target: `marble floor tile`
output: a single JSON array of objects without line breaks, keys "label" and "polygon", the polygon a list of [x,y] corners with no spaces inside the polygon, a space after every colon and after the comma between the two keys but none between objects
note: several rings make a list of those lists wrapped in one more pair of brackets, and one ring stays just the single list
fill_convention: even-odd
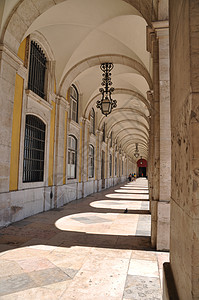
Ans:
[{"label": "marble floor tile", "polygon": [[[1,241],[0,246],[0,300],[65,300],[122,300],[132,299],[157,300],[161,299],[160,278],[163,262],[169,259],[168,253],[157,252],[151,249],[150,236],[151,221],[149,207],[147,181],[138,179],[128,184],[120,185],[72,202],[62,207],[33,216],[18,222],[0,230]],[[128,208],[127,214],[123,212]]]},{"label": "marble floor tile", "polygon": [[16,274],[14,275],[2,277],[0,279],[0,297],[7,294],[11,294],[18,291],[25,290],[32,288],[37,286],[37,285],[31,277],[27,274]]},{"label": "marble floor tile", "polygon": [[159,278],[149,277],[136,276],[128,275],[127,278],[124,290],[124,295],[123,300],[127,299],[136,300],[161,300],[162,298],[161,294]]},{"label": "marble floor tile", "polygon": [[158,277],[159,275],[158,270],[158,266],[157,261],[144,260],[138,259],[131,259],[130,262],[128,273],[130,275],[146,276],[151,277]]}]

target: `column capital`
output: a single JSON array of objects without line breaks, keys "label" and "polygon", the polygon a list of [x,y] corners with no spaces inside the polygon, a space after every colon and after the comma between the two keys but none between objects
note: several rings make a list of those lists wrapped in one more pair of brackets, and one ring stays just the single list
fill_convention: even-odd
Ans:
[{"label": "column capital", "polygon": [[167,20],[163,20],[165,21],[160,21],[152,22],[152,27],[153,25],[154,30],[157,35],[158,38],[169,37],[169,21]]},{"label": "column capital", "polygon": [[82,125],[83,123],[85,127],[89,127],[90,125],[90,121],[86,118],[82,117],[81,119],[82,121]]},{"label": "column capital", "polygon": [[21,65],[22,66],[23,66],[23,62],[13,51],[8,48],[9,47],[3,44],[0,44],[0,58],[7,62],[12,67],[13,67],[17,72]]},{"label": "column capital", "polygon": [[70,111],[69,110],[70,105],[69,104],[63,96],[61,96],[57,95],[55,98],[55,100],[56,104],[62,106],[66,111]]},{"label": "column capital", "polygon": [[150,101],[150,104],[152,100],[153,102],[153,94],[154,94],[153,90],[150,90],[146,92],[147,96],[147,100]]},{"label": "column capital", "polygon": [[96,135],[98,136],[102,136],[103,134],[103,132],[99,130],[96,130]]}]

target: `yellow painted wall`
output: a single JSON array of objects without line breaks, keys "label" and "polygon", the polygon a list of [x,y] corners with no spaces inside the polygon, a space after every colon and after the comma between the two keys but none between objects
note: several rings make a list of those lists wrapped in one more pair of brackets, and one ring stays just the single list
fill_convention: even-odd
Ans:
[{"label": "yellow painted wall", "polygon": [[52,101],[52,107],[53,107],[51,111],[51,116],[50,133],[50,137],[49,154],[49,169],[48,182],[48,186],[52,186],[53,184],[53,175],[54,157],[54,144],[55,126],[55,121],[56,105],[54,101]]},{"label": "yellow painted wall", "polygon": [[69,88],[66,95],[66,99],[70,104],[70,88]]},{"label": "yellow painted wall", "polygon": [[105,179],[108,178],[108,145],[107,143],[105,150]]},{"label": "yellow painted wall", "polygon": [[22,105],[23,101],[23,88],[24,82],[23,78],[16,74],[15,89],[14,101],[13,112],[12,133],[11,148],[11,152],[10,173],[9,191],[17,190],[18,188],[19,165],[20,142],[21,126]]},{"label": "yellow painted wall", "polygon": [[79,160],[79,182],[81,182],[81,169],[82,165],[81,167],[82,161],[82,122],[80,122],[80,145]]},{"label": "yellow painted wall", "polygon": [[21,61],[25,62],[25,55],[26,51],[25,53],[26,48],[26,44],[27,38],[25,38],[20,45],[19,49],[18,50],[18,56],[23,60]]},{"label": "yellow painted wall", "polygon": [[87,182],[88,180],[88,173],[89,159],[89,145],[90,135],[89,137],[90,130],[88,126],[87,131]]},{"label": "yellow painted wall", "polygon": [[114,177],[114,163],[115,151],[113,151],[112,156],[112,176],[110,177]]},{"label": "yellow painted wall", "polygon": [[98,147],[98,138],[96,139],[96,143],[95,158],[95,180],[97,180],[97,176],[98,166],[97,162],[98,156],[98,150],[99,152]]},{"label": "yellow painted wall", "polygon": [[67,125],[68,113],[69,112],[65,111],[65,128],[64,143],[64,154],[63,169],[63,184],[66,184],[66,158],[67,142]]}]

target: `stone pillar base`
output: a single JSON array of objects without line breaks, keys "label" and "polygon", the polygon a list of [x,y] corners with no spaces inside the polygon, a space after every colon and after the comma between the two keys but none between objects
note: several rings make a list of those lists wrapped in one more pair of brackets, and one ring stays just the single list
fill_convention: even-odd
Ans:
[{"label": "stone pillar base", "polygon": [[170,203],[168,202],[158,201],[157,214],[157,240],[156,249],[159,250],[164,251],[168,251],[170,248]]},{"label": "stone pillar base", "polygon": [[179,299],[176,288],[174,280],[173,275],[170,264],[171,263],[165,262],[163,265],[163,300],[179,300]]}]

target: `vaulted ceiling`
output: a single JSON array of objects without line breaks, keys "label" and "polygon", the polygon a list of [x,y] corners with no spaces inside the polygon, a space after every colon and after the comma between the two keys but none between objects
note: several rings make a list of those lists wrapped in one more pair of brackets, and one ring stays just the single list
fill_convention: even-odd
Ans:
[{"label": "vaulted ceiling", "polygon": [[[147,99],[147,91],[152,89],[151,70],[151,60],[150,53],[146,51],[146,28],[147,24],[146,20],[151,12],[150,1],[145,1],[145,5],[139,4],[140,9],[138,9],[137,1],[111,0],[62,0],[53,2],[57,3],[48,9],[43,9],[43,12],[33,19],[24,32],[22,40],[27,36],[35,32],[39,32],[47,41],[52,51],[55,62],[55,74],[57,91],[64,96],[67,88],[73,83],[77,86],[81,96],[80,113],[83,117],[87,117],[92,106],[96,112],[98,125],[99,130],[105,121],[106,124],[108,134],[113,131],[118,144],[129,155],[133,158],[134,149],[137,142],[141,157],[147,158],[149,137],[149,122],[151,105]],[[112,98],[117,100],[117,107],[108,117],[104,117],[96,106],[96,101],[100,99],[99,87],[101,87],[102,75],[100,68],[100,64],[104,62],[113,62],[114,66],[112,72],[112,80],[115,91]],[[31,2],[32,9],[39,10],[39,1],[24,0],[22,1],[13,0],[13,5],[18,3],[18,10],[23,2]],[[9,10],[8,0],[6,0],[7,6],[7,15]]]}]

